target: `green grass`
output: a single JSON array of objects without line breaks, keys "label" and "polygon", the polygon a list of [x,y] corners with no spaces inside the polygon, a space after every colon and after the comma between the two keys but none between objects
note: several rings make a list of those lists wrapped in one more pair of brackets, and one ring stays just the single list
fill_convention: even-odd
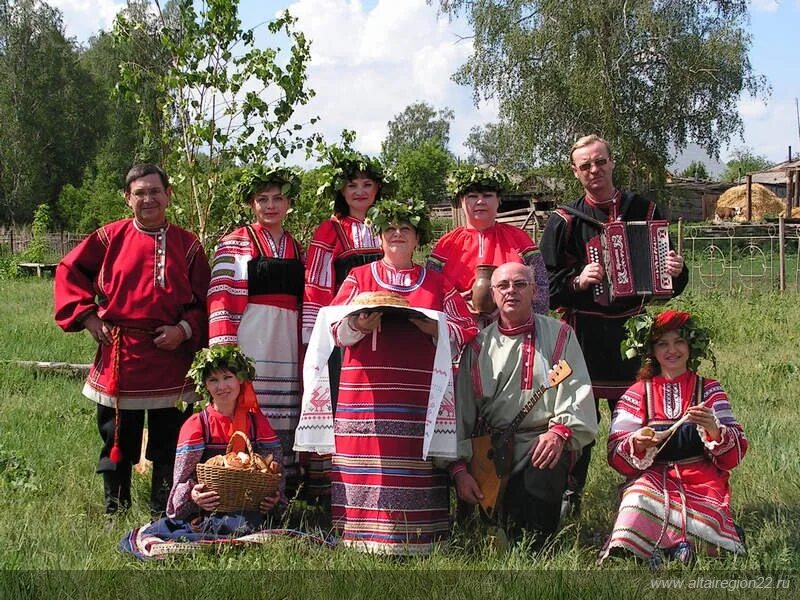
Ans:
[{"label": "green grass", "polygon": [[[518,547],[507,554],[497,553],[476,537],[456,530],[450,549],[422,559],[398,560],[365,555],[343,549],[329,550],[296,540],[278,539],[274,543],[246,549],[211,550],[158,562],[141,563],[115,550],[123,532],[148,520],[146,503],[149,481],[134,477],[134,509],[108,526],[101,505],[101,479],[93,473],[100,442],[94,425],[94,405],[80,395],[81,380],[63,375],[45,374],[7,364],[0,372],[0,598],[58,598],[277,597],[284,598],[333,597],[528,598],[620,598],[636,591],[650,595],[651,572],[631,561],[617,561],[598,567],[594,561],[614,518],[617,487],[622,478],[607,466],[599,449],[594,456],[581,522],[568,522],[551,549],[535,557]],[[735,579],[756,574],[790,573],[795,594],[800,561],[795,551],[800,545],[800,442],[798,437],[800,377],[800,304],[796,295],[763,294],[748,296],[688,294],[679,303],[703,314],[714,325],[718,372],[705,365],[704,374],[721,378],[752,447],[743,464],[732,473],[732,503],[736,519],[746,529],[749,553],[746,557],[701,558],[692,571],[671,564],[660,577],[675,577],[687,582],[697,577]],[[0,360],[37,360],[90,362],[95,346],[86,333],[64,335],[52,321],[52,281],[31,279],[0,282]],[[598,448],[604,448],[609,415],[604,411]],[[741,597],[741,592],[716,591],[714,597]],[[690,594],[671,592],[669,597],[704,597]],[[762,590],[750,590],[749,594],[760,598]]]}]

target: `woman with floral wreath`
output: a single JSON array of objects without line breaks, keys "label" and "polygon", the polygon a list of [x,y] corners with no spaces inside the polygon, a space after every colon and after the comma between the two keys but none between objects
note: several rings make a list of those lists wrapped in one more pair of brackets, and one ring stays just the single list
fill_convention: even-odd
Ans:
[{"label": "woman with floral wreath", "polygon": [[714,556],[721,549],[740,554],[745,552],[743,533],[733,522],[730,507],[729,472],[740,463],[749,446],[741,426],[735,419],[728,397],[718,381],[700,376],[696,371],[701,358],[711,357],[708,332],[687,312],[666,310],[654,318],[646,314],[633,317],[625,324],[629,334],[621,349],[627,358],[643,357],[643,364],[636,383],[626,391],[615,407],[608,443],[608,463],[627,478],[622,488],[621,502],[612,533],[602,553],[601,560],[621,549],[659,565],[663,553],[687,564],[698,550]]},{"label": "woman with floral wreath", "polygon": [[[303,343],[308,342],[320,309],[330,304],[351,269],[380,259],[383,254],[380,243],[371,226],[365,222],[368,210],[383,197],[391,196],[395,181],[378,160],[356,152],[332,146],[326,150],[327,164],[321,168],[325,182],[318,191],[318,195],[331,201],[333,206],[333,215],[316,229],[308,249],[303,306]],[[330,456],[303,455],[306,466],[307,499],[322,506],[326,511],[329,507],[330,478]],[[329,370],[334,403],[338,392],[338,379],[341,366],[341,353],[336,350],[330,357]]]},{"label": "woman with floral wreath", "polygon": [[[333,459],[332,517],[345,545],[371,552],[400,555],[431,553],[435,545],[445,543],[450,531],[448,473],[435,465],[430,457],[456,456],[455,407],[452,390],[452,359],[478,332],[462,297],[446,278],[412,262],[414,249],[430,240],[431,225],[426,206],[420,201],[383,200],[368,215],[380,236],[384,257],[380,260],[351,270],[329,308],[320,314],[306,360],[303,414],[296,438],[302,449],[335,448]],[[324,345],[332,333],[335,345],[345,350],[337,405],[331,406],[326,378],[309,376],[320,372],[331,348]],[[398,314],[384,309],[357,309],[365,298],[385,297],[417,310],[417,315]]]},{"label": "woman with floral wreath", "polygon": [[215,253],[208,296],[209,324],[209,347],[237,343],[244,353],[255,361],[255,377],[253,381],[259,408],[272,424],[282,444],[285,476],[290,496],[294,493],[299,481],[297,459],[292,447],[300,410],[300,312],[304,283],[304,256],[301,248],[282,224],[294,200],[299,195],[300,181],[298,173],[291,169],[256,165],[242,169],[236,189],[239,199],[251,208],[256,220],[252,224],[236,229],[221,239]]},{"label": "woman with floral wreath", "polygon": [[[209,403],[203,410],[190,416],[180,430],[175,460],[174,481],[167,503],[167,517],[128,533],[120,543],[120,549],[142,558],[151,558],[195,547],[185,542],[228,541],[268,528],[270,517],[277,517],[276,510],[285,504],[282,479],[280,490],[261,499],[258,510],[219,514],[216,509],[220,502],[220,495],[197,481],[196,465],[225,452],[234,432],[241,431],[251,440],[253,451],[266,458],[270,455],[280,464],[282,451],[281,444],[268,420],[258,409],[252,383],[255,371],[251,360],[234,345],[219,345],[197,352],[188,375],[195,382],[198,395]],[[238,436],[233,440],[232,451],[239,452],[247,450],[244,440]]]}]

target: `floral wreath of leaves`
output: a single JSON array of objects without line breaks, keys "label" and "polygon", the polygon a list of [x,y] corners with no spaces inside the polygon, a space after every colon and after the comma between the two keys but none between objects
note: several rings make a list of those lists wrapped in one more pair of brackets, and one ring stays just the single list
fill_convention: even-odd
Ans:
[{"label": "floral wreath of leaves", "polygon": [[[648,361],[653,362],[652,338],[654,333],[655,318],[651,314],[643,313],[629,318],[625,321],[626,338],[619,344],[622,357],[628,359],[639,357],[643,366]],[[715,371],[717,367],[716,358],[711,343],[710,331],[698,323],[692,316],[679,330],[681,335],[687,342],[689,346],[689,357],[687,361],[687,369],[697,372],[701,359],[706,359],[710,360]]]},{"label": "floral wreath of leaves", "polygon": [[360,173],[364,174],[381,185],[381,200],[393,196],[396,190],[397,183],[393,172],[382,164],[380,160],[352,150],[330,145],[324,150],[323,159],[328,163],[319,168],[320,178],[323,182],[317,190],[317,197],[326,198],[333,202],[342,188]]},{"label": "floral wreath of leaves", "polygon": [[301,177],[299,169],[283,167],[273,167],[262,165],[251,165],[241,169],[235,189],[236,196],[245,204],[249,204],[252,196],[270,185],[280,186],[282,195],[293,201],[299,197],[301,185]]},{"label": "floral wreath of leaves", "polygon": [[458,199],[472,189],[496,191],[499,196],[510,191],[515,187],[510,178],[506,173],[491,165],[484,166],[469,164],[462,164],[452,171],[447,182],[447,192],[455,204]]},{"label": "floral wreath of leaves", "polygon": [[195,384],[195,392],[209,403],[213,398],[205,385],[205,381],[212,371],[220,369],[227,369],[236,375],[241,383],[255,378],[255,369],[253,360],[247,356],[235,345],[219,345],[209,348],[203,348],[196,353],[187,375]]},{"label": "floral wreath of leaves", "polygon": [[374,230],[379,234],[393,224],[408,223],[415,228],[419,241],[419,246],[424,246],[432,240],[433,235],[429,209],[423,201],[419,199],[409,198],[404,200],[389,198],[391,199],[382,199],[380,203],[371,207],[367,214],[367,222],[372,225]]}]

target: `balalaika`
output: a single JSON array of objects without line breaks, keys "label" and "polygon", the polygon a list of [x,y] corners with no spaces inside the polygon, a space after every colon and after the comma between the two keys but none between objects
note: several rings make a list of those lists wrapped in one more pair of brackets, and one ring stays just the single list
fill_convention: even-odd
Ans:
[{"label": "balalaika", "polygon": [[614,221],[604,224],[602,232],[588,241],[586,245],[587,258],[589,262],[597,262],[604,266],[605,275],[603,283],[592,286],[595,300],[598,304],[608,305],[620,299],[635,297],[647,297],[667,298],[673,295],[672,277],[667,273],[666,260],[670,248],[668,222],[663,220],[633,222]]}]

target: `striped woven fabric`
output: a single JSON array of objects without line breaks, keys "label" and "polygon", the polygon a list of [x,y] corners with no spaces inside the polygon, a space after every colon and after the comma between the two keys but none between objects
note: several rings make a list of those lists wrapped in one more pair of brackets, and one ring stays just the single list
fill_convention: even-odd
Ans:
[{"label": "striped woven fabric", "polygon": [[[669,549],[688,539],[699,549],[714,556],[720,548],[735,553],[744,553],[745,549],[732,518],[730,507],[729,471],[739,464],[747,449],[747,440],[741,427],[735,419],[727,395],[717,381],[710,379],[698,379],[695,373],[687,372],[672,381],[659,376],[652,380],[652,394],[646,393],[646,382],[638,382],[625,393],[616,406],[608,444],[610,465],[628,478],[623,490],[620,507],[612,534],[606,545],[602,558],[606,557],[613,547],[621,547],[643,558],[649,558],[656,548]],[[707,439],[702,428],[689,424],[683,425],[673,437],[671,451],[684,454],[684,458],[663,459],[652,449],[640,457],[634,452],[631,440],[633,432],[646,425],[662,431],[679,419],[690,405],[698,400],[712,409],[720,424],[721,440],[716,442]],[[702,393],[697,397],[695,387],[697,381],[702,381]]]},{"label": "striped woven fabric", "polygon": [[435,348],[430,339],[410,323],[388,321],[382,325],[374,352],[370,342],[346,348],[335,421],[336,451],[333,461],[332,484],[332,512],[334,521],[341,529],[343,543],[367,551],[390,554],[418,554],[430,552],[435,544],[446,541],[449,530],[448,501],[448,480],[445,472],[434,467],[432,462],[421,460],[424,429]]}]

